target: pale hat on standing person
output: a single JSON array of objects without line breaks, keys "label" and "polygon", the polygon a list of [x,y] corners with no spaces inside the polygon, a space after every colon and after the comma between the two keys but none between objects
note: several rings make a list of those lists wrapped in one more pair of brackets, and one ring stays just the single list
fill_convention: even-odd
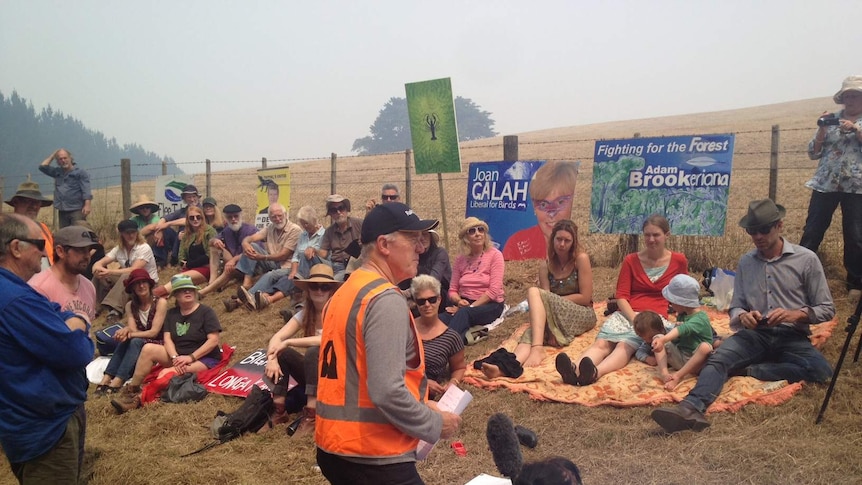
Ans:
[{"label": "pale hat on standing person", "polygon": [[855,76],[850,76],[845,79],[842,84],[842,88],[833,96],[833,99],[836,104],[843,104],[842,95],[847,91],[855,91],[862,92],[862,75],[853,75]]}]

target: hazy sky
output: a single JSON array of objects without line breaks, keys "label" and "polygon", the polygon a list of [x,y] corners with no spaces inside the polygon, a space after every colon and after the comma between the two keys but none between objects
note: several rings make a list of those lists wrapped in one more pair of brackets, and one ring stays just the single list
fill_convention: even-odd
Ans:
[{"label": "hazy sky", "polygon": [[862,73],[862,35],[858,19],[859,1],[797,0],[765,1],[408,1],[122,1],[82,1],[0,0],[0,90],[8,96],[14,88],[38,109],[49,105],[124,143],[135,142],[152,151],[174,157],[179,162],[211,160],[250,160],[349,155],[354,139],[365,136],[383,104],[392,96],[404,97],[404,83],[451,76],[455,95],[469,97],[492,114],[498,133],[507,134],[606,121],[728,109],[832,95],[846,75]]}]

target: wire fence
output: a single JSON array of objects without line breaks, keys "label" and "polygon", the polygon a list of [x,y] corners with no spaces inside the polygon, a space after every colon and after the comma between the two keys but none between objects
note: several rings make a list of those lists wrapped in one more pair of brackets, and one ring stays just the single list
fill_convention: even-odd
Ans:
[{"label": "wire fence", "polygon": [[[290,170],[290,213],[292,220],[300,207],[311,204],[322,216],[326,196],[334,192],[351,199],[354,216],[363,217],[365,200],[378,199],[382,183],[393,183],[400,186],[403,200],[424,217],[445,219],[445,232],[451,249],[455,248],[457,230],[465,215],[467,199],[467,170],[470,162],[503,160],[503,142],[503,137],[461,144],[462,172],[437,175],[416,175],[409,153],[397,152],[368,156],[335,156],[242,160],[209,160],[179,163],[181,167],[204,164],[208,171],[194,175],[195,184],[222,205],[235,202],[251,214],[256,205],[257,169],[288,166]],[[672,236],[669,246],[688,255],[692,272],[714,266],[734,268],[741,254],[751,249],[751,240],[738,226],[738,221],[745,213],[750,200],[767,197],[774,185],[775,200],[787,208],[784,234],[792,243],[800,240],[811,192],[803,186],[812,175],[817,164],[807,156],[807,144],[814,131],[809,126],[776,129],[711,131],[736,135],[725,236],[718,237]],[[614,267],[629,249],[630,242],[616,235],[588,234],[594,149],[599,137],[548,137],[522,136],[517,144],[519,160],[581,161],[572,218],[580,228],[580,235],[596,265]],[[122,212],[120,164],[88,169],[92,178],[108,185],[94,194],[94,212],[105,214],[104,219],[112,227]],[[844,276],[840,265],[843,246],[839,221],[827,234],[820,251],[828,271]],[[155,178],[132,183],[132,199],[139,194],[154,194]],[[676,126],[659,133],[643,134],[650,137],[692,134],[692,128]],[[150,171],[153,164],[132,164],[131,173]],[[613,137],[631,139],[635,134]],[[229,170],[218,170],[225,165],[233,165]],[[18,175],[7,174],[7,181]]]}]

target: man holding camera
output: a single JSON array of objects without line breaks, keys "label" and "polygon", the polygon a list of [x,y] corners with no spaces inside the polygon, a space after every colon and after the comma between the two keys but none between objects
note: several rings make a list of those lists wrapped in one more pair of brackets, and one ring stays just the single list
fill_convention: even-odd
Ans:
[{"label": "man holding camera", "polygon": [[818,130],[808,146],[808,155],[813,160],[820,160],[814,176],[804,185],[812,190],[808,213],[800,244],[816,253],[831,222],[835,209],[841,205],[844,243],[844,265],[847,272],[846,284],[851,305],[856,306],[862,294],[862,75],[846,77],[841,88],[832,99],[845,107],[837,113],[825,113],[817,120]]},{"label": "man holding camera", "polygon": [[786,209],[769,199],[751,201],[746,215],[738,223],[750,236],[756,248],[741,257],[734,282],[734,291],[730,309],[730,327],[735,333],[724,341],[707,361],[700,373],[695,386],[682,402],[674,407],[655,409],[651,417],[669,433],[687,430],[701,431],[710,425],[703,414],[718,396],[728,377],[739,375],[751,376],[763,381],[824,382],[832,376],[832,369],[822,354],[811,343],[809,325],[828,321],[834,317],[835,309],[823,269],[816,255],[804,247],[792,244],[781,236]]}]

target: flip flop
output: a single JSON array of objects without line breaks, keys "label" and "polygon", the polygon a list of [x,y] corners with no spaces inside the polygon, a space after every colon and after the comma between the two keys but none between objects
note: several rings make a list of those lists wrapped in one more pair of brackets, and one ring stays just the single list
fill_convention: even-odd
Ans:
[{"label": "flip flop", "polygon": [[485,326],[474,326],[469,329],[465,335],[465,339],[468,346],[471,346],[476,344],[487,339],[489,331]]},{"label": "flip flop", "polygon": [[583,386],[594,384],[598,379],[598,372],[592,360],[588,357],[584,357],[580,362],[578,368],[579,373],[578,378],[578,385]]}]

